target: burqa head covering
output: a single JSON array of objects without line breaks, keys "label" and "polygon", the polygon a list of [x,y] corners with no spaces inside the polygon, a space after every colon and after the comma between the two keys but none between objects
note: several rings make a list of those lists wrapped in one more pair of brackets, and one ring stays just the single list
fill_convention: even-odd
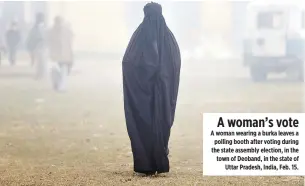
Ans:
[{"label": "burqa head covering", "polygon": [[157,3],[152,2],[147,4],[144,7],[144,13],[145,17],[153,15],[162,15],[162,7],[161,5]]}]

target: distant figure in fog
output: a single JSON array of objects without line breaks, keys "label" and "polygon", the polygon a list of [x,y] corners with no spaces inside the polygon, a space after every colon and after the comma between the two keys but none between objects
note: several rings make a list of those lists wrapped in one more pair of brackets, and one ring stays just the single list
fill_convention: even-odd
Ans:
[{"label": "distant figure in fog", "polygon": [[36,78],[39,79],[45,77],[47,68],[47,56],[46,39],[47,30],[46,30],[44,14],[40,13],[39,12],[36,16],[36,19],[35,24],[33,27],[30,31],[27,42],[27,46],[31,56],[32,64],[32,65],[36,65]]},{"label": "distant figure in fog", "polygon": [[71,70],[74,59],[73,58],[73,51],[72,47],[73,41],[73,34],[71,30],[65,22],[62,17],[58,16],[54,19],[54,24],[49,33],[49,49],[51,60],[55,62],[58,65],[52,69],[52,73],[53,85],[56,90],[64,90],[66,86],[66,79]]},{"label": "distant figure in fog", "polygon": [[164,173],[169,172],[168,146],[171,128],[174,121],[179,84],[181,60],[179,47],[174,36],[168,27],[162,14],[162,6],[156,3],[148,3],[144,8],[145,18],[134,33],[127,48],[122,62],[123,74],[124,105],[127,128],[131,143],[134,163],[134,171],[141,174],[150,175],[157,173]]},{"label": "distant figure in fog", "polygon": [[1,17],[0,19],[0,65],[1,67],[2,57],[3,59],[4,48],[3,33],[2,29],[3,31],[3,25]]},{"label": "distant figure in fog", "polygon": [[[4,38],[2,37],[4,37],[1,31],[0,29],[0,66],[3,58],[4,52],[5,54],[5,49]],[[1,24],[0,26],[2,26]]]},{"label": "distant figure in fog", "polygon": [[12,66],[15,65],[16,61],[17,52],[18,50],[18,46],[20,42],[21,39],[20,30],[18,29],[17,22],[13,21],[11,24],[9,29],[7,30],[5,38],[6,38],[6,44],[7,48],[8,56],[9,61]]}]

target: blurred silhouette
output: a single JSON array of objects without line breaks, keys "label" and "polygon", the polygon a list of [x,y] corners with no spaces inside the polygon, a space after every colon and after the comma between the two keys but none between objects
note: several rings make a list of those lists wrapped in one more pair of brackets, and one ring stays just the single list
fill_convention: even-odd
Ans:
[{"label": "blurred silhouette", "polygon": [[168,27],[162,14],[162,6],[156,3],[148,3],[144,8],[144,12],[145,16],[143,21],[134,33],[126,50],[123,60],[123,77],[124,105],[127,128],[131,143],[134,161],[134,172],[142,174],[151,175],[156,173],[164,173],[169,172],[168,145],[171,128],[174,122],[180,75],[181,60],[179,47],[174,36]]},{"label": "blurred silhouette", "polygon": [[35,23],[33,27],[30,31],[27,41],[27,46],[29,53],[30,51],[32,65],[36,65],[36,78],[39,79],[45,77],[47,68],[47,54],[46,37],[47,31],[45,25],[45,18],[43,13],[40,13],[36,14],[36,19]]},{"label": "blurred silhouette", "polygon": [[20,43],[21,38],[20,31],[19,29],[16,21],[13,21],[10,26],[6,33],[6,43],[8,55],[9,61],[12,66],[15,65],[16,61],[17,52],[19,43]]},{"label": "blurred silhouette", "polygon": [[0,64],[1,66],[3,56],[5,52],[5,46],[2,32],[0,30]]},{"label": "blurred silhouette", "polygon": [[2,61],[4,51],[4,47],[3,34],[3,26],[4,26],[1,16],[0,19],[0,66]]},{"label": "blurred silhouette", "polygon": [[73,35],[71,30],[65,22],[63,18],[59,16],[57,16],[54,21],[54,24],[49,33],[49,40],[48,44],[51,60],[57,64],[57,67],[56,67],[52,69],[52,73],[53,85],[56,90],[60,90],[61,91],[65,89],[66,85],[66,78],[67,76],[70,72],[72,67],[73,61],[73,54],[72,45]]}]

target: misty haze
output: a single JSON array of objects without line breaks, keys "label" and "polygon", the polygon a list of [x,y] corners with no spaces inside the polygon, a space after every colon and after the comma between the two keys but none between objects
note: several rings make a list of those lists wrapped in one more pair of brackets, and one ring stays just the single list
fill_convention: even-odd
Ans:
[{"label": "misty haze", "polygon": [[[170,152],[169,156],[171,170],[167,178],[159,177],[154,179],[133,177],[133,159],[125,122],[123,96],[122,60],[130,38],[144,18],[143,8],[148,1],[71,1],[67,2],[53,1],[0,1],[0,47],[1,51],[0,74],[0,185],[168,185],[233,185],[237,184],[252,185],[303,185],[303,177],[202,177],[202,125],[202,113],[207,112],[303,112],[303,81],[293,76],[289,76],[288,71],[261,73],[265,68],[261,67],[254,73],[245,63],[245,49],[244,40],[251,37],[248,30],[249,18],[247,13],[249,1],[203,1],[193,2],[155,1],[162,5],[163,15],[168,26],[176,37],[181,53],[181,73],[175,120],[171,132],[169,144]],[[65,75],[64,91],[57,91],[52,78],[57,67],[48,49],[42,60],[40,52],[36,61],[32,61],[27,42],[39,12],[44,14],[46,31],[54,27],[55,17],[61,16],[70,38],[73,62],[70,73]],[[15,48],[8,45],[8,31],[14,28],[18,30],[19,38]],[[45,68],[44,76],[37,78],[41,68]],[[45,63],[46,67],[37,67],[39,59]],[[275,41],[271,48],[281,45]]]}]

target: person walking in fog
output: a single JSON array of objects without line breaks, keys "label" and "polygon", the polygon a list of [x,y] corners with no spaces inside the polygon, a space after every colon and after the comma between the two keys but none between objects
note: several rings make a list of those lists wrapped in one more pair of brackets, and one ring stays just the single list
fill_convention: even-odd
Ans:
[{"label": "person walking in fog", "polygon": [[66,82],[67,76],[70,72],[72,67],[73,61],[73,51],[72,47],[73,35],[71,30],[65,22],[62,17],[58,16],[54,19],[54,24],[49,33],[49,48],[50,56],[51,60],[55,62],[58,66],[52,68],[52,72],[53,88],[56,90],[63,91],[66,87]]},{"label": "person walking in fog", "polygon": [[40,13],[39,12],[36,16],[36,17],[35,25],[33,27],[30,31],[27,42],[27,46],[29,51],[30,51],[32,62],[33,65],[36,65],[36,78],[39,79],[44,78],[46,74],[47,68],[47,58],[46,37],[47,31],[46,31],[44,14]]},{"label": "person walking in fog", "polygon": [[5,51],[5,46],[3,28],[4,25],[1,16],[0,19],[0,65],[1,67],[2,58],[3,60],[3,55]]},{"label": "person walking in fog", "polygon": [[5,46],[3,36],[0,30],[0,67],[2,62],[2,61],[4,53],[5,53]]},{"label": "person walking in fog", "polygon": [[157,173],[164,173],[169,172],[168,145],[171,128],[174,121],[180,76],[181,59],[179,47],[174,36],[168,27],[162,14],[162,6],[156,3],[148,3],[144,8],[144,19],[132,36],[123,58],[122,66],[123,74],[124,106],[127,129],[131,143],[134,165],[134,171],[141,174],[150,175]]},{"label": "person walking in fog", "polygon": [[21,38],[19,28],[18,30],[17,23],[14,21],[13,21],[10,26],[6,33],[6,44],[8,52],[9,61],[12,66],[15,65],[16,61],[17,52],[19,43],[20,43]]}]

